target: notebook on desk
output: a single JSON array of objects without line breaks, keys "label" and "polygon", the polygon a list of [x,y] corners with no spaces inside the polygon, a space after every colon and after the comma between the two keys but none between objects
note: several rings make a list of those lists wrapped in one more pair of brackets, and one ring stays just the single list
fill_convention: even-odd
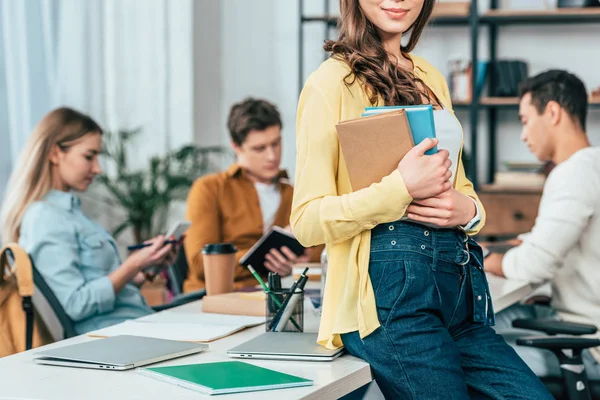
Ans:
[{"label": "notebook on desk", "polygon": [[265,323],[264,317],[240,316],[218,314],[190,313],[177,313],[173,312],[160,315],[157,320],[132,320],[88,333],[92,337],[110,337],[120,335],[132,335],[171,340],[195,342],[210,342],[230,335],[244,329]]},{"label": "notebook on desk", "polygon": [[312,385],[314,381],[238,361],[219,362],[151,368],[142,368],[137,370],[140,374],[178,386],[199,392],[211,395],[280,389]]}]

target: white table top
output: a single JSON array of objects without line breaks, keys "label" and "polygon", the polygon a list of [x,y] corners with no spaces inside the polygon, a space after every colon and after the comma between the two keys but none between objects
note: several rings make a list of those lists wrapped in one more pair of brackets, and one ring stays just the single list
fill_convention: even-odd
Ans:
[{"label": "white table top", "polygon": [[[42,399],[47,400],[90,399],[138,399],[142,400],[161,399],[199,399],[203,394],[139,375],[134,370],[126,371],[108,371],[41,365],[35,364],[32,360],[32,353],[39,349],[0,359],[0,399]],[[267,400],[296,399],[338,398],[370,382],[372,378],[369,364],[347,354],[331,362],[301,362],[258,360],[245,360],[245,362],[314,380],[314,385],[308,387],[227,395],[220,395],[219,398],[234,399],[258,398]],[[227,350],[256,336],[264,331],[264,324],[222,339],[209,343],[209,351],[157,364],[163,366],[233,360],[225,355]],[[497,313],[532,292],[533,287],[526,283],[488,276],[495,309]],[[201,312],[201,302],[194,302],[163,313],[189,312]],[[83,335],[44,347],[49,348],[91,340],[99,340]],[[318,325],[318,319],[305,315],[305,327],[307,331],[315,331]],[[155,314],[150,318],[160,321],[161,313]]]}]

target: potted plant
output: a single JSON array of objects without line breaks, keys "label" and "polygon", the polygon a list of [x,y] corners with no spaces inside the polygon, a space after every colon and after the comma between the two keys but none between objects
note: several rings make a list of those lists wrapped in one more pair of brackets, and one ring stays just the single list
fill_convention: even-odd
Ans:
[{"label": "potted plant", "polygon": [[131,227],[135,242],[139,243],[165,231],[169,208],[173,202],[185,200],[188,192],[195,179],[207,173],[217,171],[218,167],[211,156],[230,155],[229,150],[219,146],[201,147],[186,145],[167,153],[163,156],[154,156],[150,158],[148,168],[139,170],[131,170],[128,164],[127,150],[132,139],[139,134],[140,130],[121,130],[117,132],[106,132],[103,141],[103,154],[108,172],[100,174],[96,182],[110,194],[104,200],[114,207],[120,208],[125,218],[111,231],[115,238]]}]

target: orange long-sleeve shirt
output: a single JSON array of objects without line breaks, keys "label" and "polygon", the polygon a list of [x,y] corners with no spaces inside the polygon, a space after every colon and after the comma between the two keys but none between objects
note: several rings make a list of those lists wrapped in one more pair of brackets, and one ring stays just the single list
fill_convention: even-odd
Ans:
[{"label": "orange long-sleeve shirt", "polygon": [[[204,275],[203,260],[201,252],[206,243],[232,242],[237,248],[236,261],[240,259],[264,234],[263,218],[258,195],[253,182],[247,177],[243,169],[238,164],[234,164],[224,172],[201,177],[194,183],[188,195],[186,217],[191,223],[184,241],[185,250],[189,268],[188,276],[184,284],[184,292],[200,289],[204,287]],[[274,220],[273,225],[284,227],[289,225],[293,191],[293,187],[287,182],[287,174],[282,170],[277,182],[281,195],[281,201]],[[257,282],[247,269],[238,264],[234,274],[234,287],[256,286]],[[310,257],[317,262],[320,252],[314,250]],[[261,275],[266,275],[267,270],[256,268]]]}]

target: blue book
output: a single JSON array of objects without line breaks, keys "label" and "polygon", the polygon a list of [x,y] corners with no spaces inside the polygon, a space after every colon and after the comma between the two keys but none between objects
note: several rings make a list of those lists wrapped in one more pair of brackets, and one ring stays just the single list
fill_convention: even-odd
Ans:
[{"label": "blue book", "polygon": [[[436,133],[433,112],[433,106],[429,104],[425,105],[399,106],[367,107],[362,115],[362,117],[373,115],[400,109],[405,109],[415,146],[427,138],[436,138]],[[436,146],[425,153],[428,155],[436,154],[438,150],[437,146]]]}]

